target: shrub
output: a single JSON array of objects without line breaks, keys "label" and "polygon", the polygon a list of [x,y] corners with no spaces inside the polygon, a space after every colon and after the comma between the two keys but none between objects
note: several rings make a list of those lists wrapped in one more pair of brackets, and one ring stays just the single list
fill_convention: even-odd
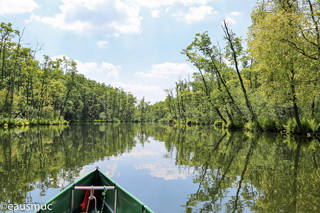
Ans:
[{"label": "shrub", "polygon": [[261,122],[261,126],[264,131],[276,131],[277,129],[276,123],[274,119],[268,118],[267,118]]},{"label": "shrub", "polygon": [[301,131],[304,133],[308,133],[312,132],[312,131],[309,121],[307,119],[303,119],[301,122]]},{"label": "shrub", "polygon": [[286,134],[291,134],[295,133],[297,129],[297,125],[295,119],[291,118],[289,119],[288,120],[286,125],[284,125],[284,127]]},{"label": "shrub", "polygon": [[14,123],[14,125],[19,126],[29,125],[29,122],[25,119],[18,118],[14,120],[15,125]]},{"label": "shrub", "polygon": [[282,131],[286,131],[285,127],[286,125],[288,123],[282,120],[278,120],[276,121],[275,122],[275,123],[277,131],[282,132]]},{"label": "shrub", "polygon": [[114,117],[113,117],[112,121],[118,123],[120,123],[120,120],[118,118]]},{"label": "shrub", "polygon": [[223,121],[219,120],[216,120],[214,123],[214,127],[222,128],[223,124]]},{"label": "shrub", "polygon": [[228,122],[227,125],[227,129],[242,129],[244,126],[243,122],[239,121],[234,121],[236,122]]},{"label": "shrub", "polygon": [[99,119],[102,120],[106,120],[107,118],[106,113],[105,112],[101,112],[99,115]]},{"label": "shrub", "polygon": [[30,124],[31,125],[37,125],[38,124],[38,120],[36,119],[31,119]]},{"label": "shrub", "polygon": [[250,122],[248,122],[244,125],[244,129],[247,131],[256,131],[260,129],[258,128],[260,128],[258,123],[256,122],[248,121]]},{"label": "shrub", "polygon": [[158,120],[158,123],[168,123],[167,119],[166,118],[162,118]]},{"label": "shrub", "polygon": [[7,118],[2,118],[0,121],[0,125],[2,126],[6,124],[7,126],[9,122],[9,119]]},{"label": "shrub", "polygon": [[316,119],[314,119],[310,121],[309,124],[310,128],[312,132],[312,133],[316,133],[318,130],[320,126],[320,123],[318,123],[314,120]]}]

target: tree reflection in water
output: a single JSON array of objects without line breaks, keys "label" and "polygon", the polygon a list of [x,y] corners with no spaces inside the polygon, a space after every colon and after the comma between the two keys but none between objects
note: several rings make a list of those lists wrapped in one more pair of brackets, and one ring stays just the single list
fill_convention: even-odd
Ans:
[{"label": "tree reflection in water", "polygon": [[180,204],[185,212],[192,212],[194,208],[199,212],[241,212],[245,211],[266,212],[320,212],[320,175],[318,165],[320,156],[319,141],[310,138],[298,137],[294,138],[281,135],[257,134],[238,132],[227,132],[214,130],[210,127],[193,126],[195,127],[177,126],[126,124],[107,124],[105,125],[84,125],[65,127],[42,127],[6,130],[0,130],[0,192],[1,202],[22,204],[31,200],[30,192],[36,189],[40,190],[40,195],[45,195],[49,188],[60,188],[75,180],[84,166],[114,156],[119,156],[126,152],[130,152],[138,143],[142,144],[147,143],[151,136],[157,141],[164,142],[167,152],[164,158],[174,158],[176,166],[190,168],[194,171],[193,182],[198,186],[196,191],[186,196],[188,202]]}]

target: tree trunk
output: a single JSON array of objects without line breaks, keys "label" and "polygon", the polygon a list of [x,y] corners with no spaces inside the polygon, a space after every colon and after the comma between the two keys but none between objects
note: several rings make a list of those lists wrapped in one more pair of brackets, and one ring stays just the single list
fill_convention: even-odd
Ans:
[{"label": "tree trunk", "polygon": [[215,107],[215,110],[222,121],[226,124],[227,124],[227,122],[217,107]]},{"label": "tree trunk", "polygon": [[28,76],[27,83],[27,87],[26,88],[27,92],[26,90],[27,96],[27,105],[29,105],[29,88],[30,80],[30,76]]},{"label": "tree trunk", "polygon": [[224,25],[223,29],[225,33],[225,37],[229,43],[235,65],[236,70],[240,83],[245,99],[246,105],[250,112],[251,116],[251,120],[254,121],[255,121],[256,118],[251,105],[249,101],[245,87],[243,83],[243,82],[238,65],[237,53],[236,52],[235,48],[233,44],[233,39],[231,36],[226,23],[224,19]]},{"label": "tree trunk", "polygon": [[231,122],[234,122],[232,117],[227,108],[226,111],[228,117]]},{"label": "tree trunk", "polygon": [[222,77],[222,76],[218,68],[215,63],[214,59],[211,55],[210,57],[214,67],[215,72],[216,70],[217,76],[218,86],[220,91],[222,92],[222,90],[220,90],[220,86],[219,79],[220,77],[220,80],[226,91],[229,97],[230,98],[231,104],[239,114],[245,121],[248,121],[244,118],[243,114],[239,108],[236,104],[226,84],[226,83]]},{"label": "tree trunk", "polygon": [[302,133],[301,122],[299,117],[299,113],[296,101],[297,101],[296,96],[295,90],[295,86],[293,82],[294,78],[294,71],[295,70],[291,69],[291,75],[292,73],[291,82],[291,86],[292,98],[294,113],[295,118],[297,125],[297,131],[298,133]]},{"label": "tree trunk", "polygon": [[215,109],[215,111],[216,111],[218,115],[225,124],[227,124],[227,123],[226,119],[225,119],[220,111],[217,107],[215,107],[211,100],[210,95],[210,91],[208,89],[206,81],[204,77],[200,68],[198,68],[199,71],[202,78],[203,82],[205,86],[205,92],[208,99],[212,106],[213,105]]},{"label": "tree trunk", "polygon": [[312,115],[311,116],[313,120],[315,117],[315,96],[312,101],[311,108]]},{"label": "tree trunk", "polygon": [[18,45],[17,43],[16,57],[14,71],[14,76],[12,86],[12,95],[10,107],[10,114],[9,118],[11,121],[12,114],[12,110],[14,95],[15,80],[16,76],[16,71],[18,63],[19,51],[20,44],[22,36],[23,36],[24,30],[23,28],[23,30],[20,37],[19,38]]},{"label": "tree trunk", "polygon": [[2,66],[1,77],[3,83],[4,74],[5,62],[5,40],[3,46],[2,61]]},{"label": "tree trunk", "polygon": [[64,102],[63,106],[60,112],[60,116],[63,116],[63,113],[68,99],[70,91],[71,91],[71,89],[70,87],[67,93],[66,98]]}]

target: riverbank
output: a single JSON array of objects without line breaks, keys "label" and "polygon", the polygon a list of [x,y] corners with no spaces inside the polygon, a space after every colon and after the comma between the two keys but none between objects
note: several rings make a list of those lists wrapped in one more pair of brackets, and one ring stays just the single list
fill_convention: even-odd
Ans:
[{"label": "riverbank", "polygon": [[32,120],[17,118],[19,119],[14,119],[2,118],[4,119],[0,119],[0,127],[5,128],[17,127],[22,126],[29,126],[48,125],[68,125],[69,123],[69,121],[67,121],[62,118],[58,119],[59,120],[43,119],[30,119]]},{"label": "riverbank", "polygon": [[284,134],[313,135],[320,134],[319,130],[320,124],[314,120],[302,120],[302,127],[301,131],[298,131],[297,125],[294,119],[290,119],[285,123],[283,122],[281,123],[274,120],[267,119],[261,122],[228,122],[226,125],[222,120],[217,120],[213,122],[199,122],[190,120],[186,122],[180,120],[160,119],[156,121],[142,121],[138,120],[130,121],[122,121],[118,119],[112,120],[69,120],[71,121],[64,120],[61,116],[61,118],[55,120],[45,119],[10,119],[6,118],[0,120],[0,127],[7,128],[21,126],[54,125],[64,125],[75,124],[94,123],[98,124],[109,123],[153,123],[171,125],[190,125],[188,126],[197,125],[203,125],[212,126],[213,128],[220,129],[236,130],[254,132],[271,132]]}]

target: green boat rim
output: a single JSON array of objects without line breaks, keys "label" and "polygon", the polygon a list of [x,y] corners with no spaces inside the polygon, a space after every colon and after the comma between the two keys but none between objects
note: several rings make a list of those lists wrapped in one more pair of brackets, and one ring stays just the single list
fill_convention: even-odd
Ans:
[{"label": "green boat rim", "polygon": [[[153,212],[150,208],[129,192],[126,190],[120,185],[116,183],[110,178],[102,172],[101,171],[99,167],[96,167],[95,169],[82,177],[78,179],[72,184],[71,184],[57,194],[49,200],[44,204],[42,205],[41,209],[34,211],[34,213],[38,213],[42,212],[42,208],[43,208],[47,207],[45,206],[51,204],[56,200],[58,200],[61,195],[69,190],[72,191],[74,186],[78,183],[82,181],[84,181],[92,176],[94,172],[99,172],[99,176],[102,176],[112,183],[108,186],[115,186],[115,189],[118,189],[135,201],[136,203],[137,204],[141,206],[141,212]],[[131,203],[124,198],[123,196],[122,199],[127,201],[128,205],[129,204]],[[132,207],[134,207],[132,203]],[[103,185],[106,186],[108,185]]]}]

